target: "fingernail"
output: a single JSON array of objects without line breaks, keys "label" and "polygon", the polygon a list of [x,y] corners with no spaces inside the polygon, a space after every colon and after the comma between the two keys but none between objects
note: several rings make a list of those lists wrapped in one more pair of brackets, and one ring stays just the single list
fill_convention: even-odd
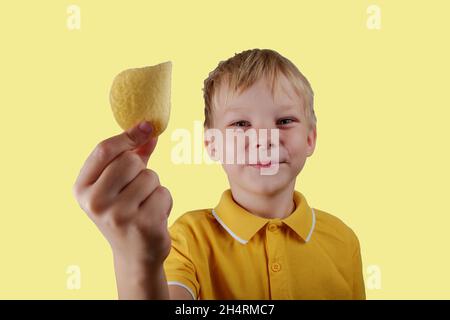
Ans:
[{"label": "fingernail", "polygon": [[139,129],[146,134],[148,134],[152,132],[152,127],[150,123],[146,121],[144,121],[139,124]]}]

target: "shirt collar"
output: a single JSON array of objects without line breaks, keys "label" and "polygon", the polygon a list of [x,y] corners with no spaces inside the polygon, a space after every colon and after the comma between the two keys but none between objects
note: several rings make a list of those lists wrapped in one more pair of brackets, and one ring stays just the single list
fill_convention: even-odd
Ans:
[{"label": "shirt collar", "polygon": [[230,235],[242,244],[246,244],[263,226],[270,222],[283,223],[289,227],[307,243],[310,239],[315,226],[315,216],[314,209],[309,206],[303,194],[295,190],[293,196],[296,208],[293,213],[286,218],[282,219],[268,219],[257,216],[244,209],[234,201],[230,188],[224,191],[218,204],[212,211],[215,218]]}]

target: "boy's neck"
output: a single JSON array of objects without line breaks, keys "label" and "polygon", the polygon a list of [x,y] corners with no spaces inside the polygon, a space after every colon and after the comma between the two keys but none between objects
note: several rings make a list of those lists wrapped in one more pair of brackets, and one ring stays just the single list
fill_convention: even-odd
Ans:
[{"label": "boy's neck", "polygon": [[295,209],[295,203],[293,199],[295,180],[289,186],[276,193],[268,195],[262,194],[256,194],[243,189],[238,186],[232,186],[231,191],[234,201],[244,209],[257,216],[268,219],[283,219],[289,216]]}]

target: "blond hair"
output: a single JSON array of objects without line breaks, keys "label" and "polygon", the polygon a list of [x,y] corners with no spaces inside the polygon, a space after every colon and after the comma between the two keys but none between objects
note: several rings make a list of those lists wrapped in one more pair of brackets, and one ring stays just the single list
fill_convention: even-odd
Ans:
[{"label": "blond hair", "polygon": [[280,72],[289,80],[298,96],[303,100],[308,123],[311,129],[317,122],[314,110],[314,94],[310,84],[306,78],[292,62],[274,50],[258,48],[244,51],[224,61],[220,62],[204,81],[203,93],[205,104],[204,114],[205,116],[204,124],[205,128],[211,128],[213,124],[212,122],[213,100],[220,86],[223,81],[228,81],[228,88],[240,93],[250,87],[258,80],[262,77],[267,77],[271,82],[271,92],[274,96],[275,84],[278,79]]}]

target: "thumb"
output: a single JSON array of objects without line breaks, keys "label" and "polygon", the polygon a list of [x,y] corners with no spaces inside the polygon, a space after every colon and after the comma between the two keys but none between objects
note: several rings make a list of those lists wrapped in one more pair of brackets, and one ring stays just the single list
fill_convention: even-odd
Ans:
[{"label": "thumb", "polygon": [[134,142],[136,146],[134,150],[141,158],[146,165],[149,159],[156,146],[158,138],[156,135],[156,137],[152,136],[153,130],[152,125],[147,121],[141,121],[138,125],[128,130],[127,134]]},{"label": "thumb", "polygon": [[157,143],[158,137],[151,137],[147,142],[140,146],[136,149],[136,153],[140,156],[143,162],[147,165],[149,159],[155,148]]},{"label": "thumb", "polygon": [[[86,165],[81,169],[79,182],[85,185],[95,182],[108,164],[120,154],[127,151],[137,150],[142,159],[146,163],[148,160],[149,156],[155,147],[157,138],[152,136],[153,131],[150,123],[146,122],[142,122],[117,135],[102,141],[103,148],[99,149],[100,144],[95,148],[86,161]],[[100,158],[99,155],[98,150],[102,151]]]},{"label": "thumb", "polygon": [[140,146],[148,141],[153,131],[152,125],[147,121],[143,121],[132,127],[130,128],[123,133],[124,138],[129,142],[129,145],[135,147],[135,148]]}]

